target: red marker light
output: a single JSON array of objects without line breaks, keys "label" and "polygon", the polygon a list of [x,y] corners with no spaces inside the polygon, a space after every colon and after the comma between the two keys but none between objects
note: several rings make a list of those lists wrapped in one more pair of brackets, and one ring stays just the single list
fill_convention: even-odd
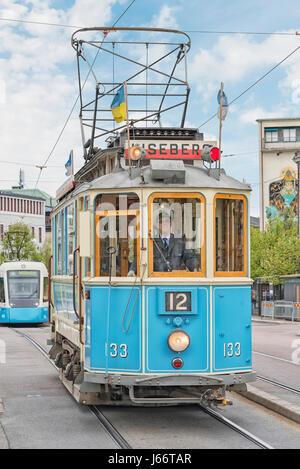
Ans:
[{"label": "red marker light", "polygon": [[174,358],[172,361],[172,366],[177,369],[181,368],[183,365],[183,360],[181,358],[177,357],[178,358]]},{"label": "red marker light", "polygon": [[212,160],[214,161],[218,161],[219,159],[219,148],[215,147],[213,147],[210,151],[210,155]]},{"label": "red marker light", "polygon": [[213,146],[208,144],[204,144],[202,149],[201,152],[201,159],[206,162],[210,163],[215,162],[219,160],[220,153],[219,148]]}]

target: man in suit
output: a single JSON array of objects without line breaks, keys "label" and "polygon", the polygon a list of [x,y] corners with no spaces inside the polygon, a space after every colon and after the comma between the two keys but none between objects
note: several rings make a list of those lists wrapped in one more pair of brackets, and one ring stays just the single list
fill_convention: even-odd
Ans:
[{"label": "man in suit", "polygon": [[[159,213],[158,224],[158,234],[152,239],[153,243],[153,272],[169,272],[181,270],[195,271],[197,266],[197,259],[193,250],[186,248],[186,240],[184,235],[180,238],[175,236],[171,231],[171,223],[169,214],[165,212]],[[136,257],[131,264],[128,276],[136,275]]]}]

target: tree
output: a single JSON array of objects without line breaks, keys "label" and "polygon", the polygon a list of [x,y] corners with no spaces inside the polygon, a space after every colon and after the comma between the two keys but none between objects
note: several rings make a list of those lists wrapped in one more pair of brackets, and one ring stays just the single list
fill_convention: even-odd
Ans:
[{"label": "tree", "polygon": [[39,251],[37,251],[32,260],[39,261],[44,263],[47,269],[48,269],[48,266],[49,258],[51,255],[51,244],[49,240],[47,241],[46,241]]},{"label": "tree", "polygon": [[35,244],[32,235],[28,226],[22,223],[16,223],[9,226],[9,229],[5,232],[2,243],[2,255],[8,260],[33,260],[37,252]]},{"label": "tree", "polygon": [[260,232],[258,229],[251,227],[251,274],[253,278],[258,277],[263,277],[267,281],[271,281],[275,284],[281,283],[280,276],[298,273],[300,264],[300,239],[298,232],[297,224],[288,207],[283,213],[283,215],[275,217],[269,220],[265,232]]}]

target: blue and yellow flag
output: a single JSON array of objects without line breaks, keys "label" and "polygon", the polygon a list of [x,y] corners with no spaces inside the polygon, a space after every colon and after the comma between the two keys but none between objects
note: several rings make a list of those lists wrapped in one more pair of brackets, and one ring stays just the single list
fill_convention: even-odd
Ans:
[{"label": "blue and yellow flag", "polygon": [[122,85],[122,86],[118,91],[115,96],[111,104],[111,110],[114,118],[117,123],[119,123],[125,120],[126,120],[126,107],[125,100],[124,85]]}]

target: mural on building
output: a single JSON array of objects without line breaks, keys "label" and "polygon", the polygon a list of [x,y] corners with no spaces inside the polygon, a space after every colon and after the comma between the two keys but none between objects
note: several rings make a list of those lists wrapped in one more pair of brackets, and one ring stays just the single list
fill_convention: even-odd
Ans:
[{"label": "mural on building", "polygon": [[298,207],[298,200],[297,196],[298,190],[298,182],[296,178],[296,171],[290,167],[286,167],[281,170],[280,175],[280,179],[274,182],[269,185],[269,200],[270,205],[266,209],[266,214],[268,218],[272,218],[283,213],[284,208],[287,207],[291,208],[296,218]]}]

